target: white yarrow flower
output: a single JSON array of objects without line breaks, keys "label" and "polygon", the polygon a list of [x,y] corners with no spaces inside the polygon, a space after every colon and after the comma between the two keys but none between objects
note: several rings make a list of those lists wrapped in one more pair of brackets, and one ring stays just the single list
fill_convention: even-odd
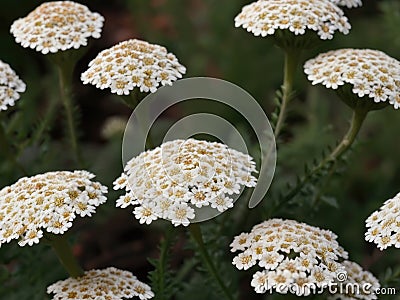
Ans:
[{"label": "white yarrow flower", "polygon": [[120,95],[129,95],[135,87],[139,88],[141,92],[149,92],[154,93],[160,86],[170,85],[179,78],[186,72],[186,68],[178,62],[178,60],[174,54],[168,53],[166,48],[162,46],[135,39],[120,42],[120,43],[108,49],[101,51],[89,64],[89,68],[80,76],[84,84],[91,84],[101,89],[110,88],[111,92]]},{"label": "white yarrow flower", "polygon": [[351,90],[354,95],[365,100],[371,99],[374,103],[386,102],[393,105],[396,110],[400,107],[400,62],[380,51],[367,49],[339,49],[320,54],[316,57],[307,61],[304,65],[304,71],[312,85],[321,84],[328,88],[336,89],[347,84],[351,85]]},{"label": "white yarrow flower", "polygon": [[[257,179],[251,174],[256,171],[254,160],[250,156],[229,148],[223,144],[192,139],[186,140],[176,140],[167,142],[156,148],[142,153],[128,162],[122,175],[114,181],[114,189],[125,189],[126,195],[130,199],[122,198],[118,199],[117,206],[123,208],[129,205],[139,205],[135,210],[134,214],[141,222],[147,224],[158,218],[170,220],[176,226],[180,225],[187,226],[196,217],[196,210],[208,206],[220,212],[233,207],[233,195],[238,195],[245,186],[251,187],[255,185]],[[151,218],[143,218],[143,207],[149,208],[150,204],[152,212],[146,210]]]},{"label": "white yarrow flower", "polygon": [[30,177],[24,177],[20,179],[15,183],[0,190],[0,244],[7,243],[14,239],[19,239],[19,246],[32,245],[39,242],[43,235],[44,231],[55,234],[63,234],[72,226],[72,222],[77,215],[83,216],[90,216],[95,213],[96,207],[102,204],[106,201],[105,193],[107,193],[107,188],[99,183],[91,180],[96,176],[86,171],[57,171],[37,175]]},{"label": "white yarrow flower", "polygon": [[235,17],[235,27],[242,27],[256,36],[264,36],[273,35],[279,30],[288,30],[296,35],[303,35],[308,31],[313,31],[317,33],[320,39],[324,40],[333,38],[333,34],[338,31],[344,34],[348,33],[351,27],[342,10],[337,6],[328,0],[309,0],[305,1],[299,0],[259,0],[243,7],[241,12]]},{"label": "white yarrow flower", "polygon": [[104,19],[100,14],[91,12],[87,7],[81,4],[70,1],[54,1],[43,3],[25,17],[17,20],[13,23],[10,30],[15,38],[16,42],[21,44],[24,48],[28,47],[44,54],[53,53],[70,49],[77,49],[82,46],[86,46],[89,38],[99,38],[102,30]]},{"label": "white yarrow flower", "polygon": [[365,240],[376,244],[381,251],[393,245],[396,248],[400,248],[400,193],[395,196],[395,197],[384,202],[383,206],[379,210],[374,212],[367,218],[366,223],[367,231],[365,234]]},{"label": "white yarrow flower", "polygon": [[[364,270],[361,266],[356,263],[351,261],[346,260],[341,263],[345,268],[347,274],[345,280],[336,281],[336,289],[337,293],[329,296],[327,300],[373,300],[378,299],[377,295],[374,293],[380,288],[380,284],[378,280],[373,274],[368,271]],[[359,287],[359,291],[346,288],[351,286],[355,287],[357,286]],[[367,286],[370,288],[362,288]]]},{"label": "white yarrow flower", "polygon": [[76,278],[69,278],[65,280],[61,280],[49,286],[47,289],[47,294],[53,294],[53,300],[82,299],[92,300],[109,299],[117,300],[130,299],[136,297],[142,300],[150,299],[154,297],[154,293],[151,290],[150,286],[141,282],[130,272],[111,267],[100,270],[94,270],[86,271],[83,276]]},{"label": "white yarrow flower", "polygon": [[15,72],[10,66],[10,65],[0,60],[0,112],[3,110],[7,110],[9,107],[14,106],[15,102],[20,98],[20,93],[25,92],[26,87],[25,83],[21,80]]},{"label": "white yarrow flower", "polygon": [[[325,230],[292,220],[271,219],[253,227],[250,233],[243,233],[235,237],[231,245],[231,252],[242,251],[233,258],[233,264],[240,270],[246,270],[257,264],[263,270],[254,274],[251,284],[257,293],[263,293],[274,290],[279,293],[295,293],[299,296],[304,296],[310,294],[310,290],[300,288],[306,283],[317,287],[326,288],[335,277],[338,272],[344,269],[340,262],[341,259],[347,259],[347,252],[336,242],[336,235],[329,230]],[[297,285],[296,289],[289,288]]]}]

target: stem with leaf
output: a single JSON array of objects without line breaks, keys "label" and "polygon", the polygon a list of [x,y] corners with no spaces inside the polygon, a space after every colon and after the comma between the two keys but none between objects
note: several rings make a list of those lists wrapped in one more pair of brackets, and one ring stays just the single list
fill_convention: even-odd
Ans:
[{"label": "stem with leaf", "polygon": [[293,82],[301,51],[302,50],[296,49],[285,48],[284,69],[284,79],[282,87],[283,94],[282,95],[282,101],[279,108],[279,112],[278,116],[274,130],[274,134],[275,138],[278,138],[281,131],[284,125],[287,113],[287,107],[290,101],[293,97]]},{"label": "stem with leaf", "polygon": [[199,224],[195,223],[189,225],[189,229],[192,239],[196,242],[200,255],[205,266],[220,287],[226,299],[232,300],[234,299],[229,289],[225,284],[218,272],[213,261],[210,256],[204,243],[203,236]]},{"label": "stem with leaf", "polygon": [[172,228],[168,227],[165,231],[165,237],[161,240],[159,248],[160,250],[159,258],[156,260],[149,260],[151,264],[155,267],[155,270],[150,273],[150,278],[152,282],[152,286],[155,293],[155,300],[165,300],[169,299],[170,295],[168,290],[170,286],[166,279],[168,275],[168,264],[169,258],[168,258],[171,245],[173,239],[172,232]]},{"label": "stem with leaf", "polygon": [[59,83],[61,100],[63,104],[65,111],[67,119],[68,132],[70,140],[71,145],[76,163],[81,167],[83,167],[83,163],[79,147],[74,116],[74,112],[72,99],[71,94],[71,88],[73,69],[74,69],[73,64],[63,63],[57,64],[59,79]]},{"label": "stem with leaf", "polygon": [[353,112],[350,128],[349,129],[341,141],[333,151],[327,156],[317,165],[313,168],[302,178],[298,181],[295,187],[284,196],[283,201],[280,201],[276,208],[277,211],[280,208],[286,203],[295,197],[312,178],[328,167],[328,171],[331,172],[334,170],[337,161],[351,146],[355,140],[357,136],[368,113],[368,109],[364,107],[356,107]]}]

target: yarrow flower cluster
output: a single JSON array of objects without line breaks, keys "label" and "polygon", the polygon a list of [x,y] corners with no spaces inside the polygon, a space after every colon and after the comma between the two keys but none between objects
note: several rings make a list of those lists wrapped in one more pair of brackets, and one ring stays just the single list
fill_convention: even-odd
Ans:
[{"label": "yarrow flower cluster", "polygon": [[141,282],[130,272],[111,267],[101,270],[94,270],[86,271],[83,276],[76,278],[67,278],[69,279],[59,281],[49,286],[47,289],[47,294],[54,294],[53,300],[80,299],[86,299],[91,300],[104,299],[117,300],[130,299],[136,297],[142,300],[150,299],[154,297],[154,294],[149,286]]},{"label": "yarrow flower cluster", "polygon": [[288,30],[296,35],[304,35],[307,30],[315,31],[322,40],[333,39],[333,34],[337,31],[347,34],[351,27],[342,10],[328,0],[259,0],[243,7],[242,11],[235,17],[235,27],[242,27],[256,36],[260,36],[274,35],[276,30]]},{"label": "yarrow flower cluster", "polygon": [[78,214],[82,217],[87,216],[91,216],[95,212],[95,208],[106,201],[105,193],[107,193],[107,188],[99,183],[91,180],[96,176],[86,171],[57,171],[55,172],[50,172],[30,177],[23,177],[11,186],[4,187],[0,192],[0,244],[7,243],[14,239],[19,239],[19,245],[24,246],[27,244],[31,246],[39,241],[43,236],[43,230],[56,234],[63,234],[72,226],[72,222]]},{"label": "yarrow flower cluster", "polygon": [[223,144],[192,139],[186,140],[176,140],[167,142],[156,148],[142,153],[128,162],[122,175],[114,183],[114,189],[125,189],[127,193],[118,199],[117,206],[124,208],[130,205],[138,205],[134,211],[135,216],[142,223],[148,224],[159,218],[170,220],[175,226],[182,225],[187,226],[195,216],[194,207],[199,208],[208,206],[222,212],[233,206],[233,194],[239,194],[242,186],[253,187],[256,183],[256,178],[250,174],[256,171],[255,164],[251,156],[229,148]]},{"label": "yarrow flower cluster", "polygon": [[26,87],[25,83],[21,80],[15,72],[10,66],[10,65],[0,60],[0,111],[5,110],[9,107],[14,105],[16,100],[18,100],[20,97],[19,93],[25,92]]},{"label": "yarrow flower cluster", "polygon": [[233,258],[233,264],[240,270],[246,270],[257,264],[264,270],[254,273],[251,285],[257,293],[262,293],[275,291],[279,293],[295,293],[299,296],[307,296],[313,290],[309,287],[324,288],[335,279],[338,272],[342,272],[344,268],[339,262],[340,259],[347,259],[348,254],[336,241],[337,236],[329,230],[325,230],[292,220],[270,219],[253,227],[250,233],[242,233],[234,238],[230,246],[232,252],[243,251]]},{"label": "yarrow flower cluster", "polygon": [[112,93],[128,95],[135,87],[140,88],[140,92],[155,92],[160,85],[170,85],[179,78],[186,72],[186,68],[178,62],[178,60],[174,54],[168,53],[165,47],[135,39],[131,39],[120,43],[99,53],[96,58],[89,63],[89,68],[80,76],[84,84],[90,83],[101,89],[110,88]]},{"label": "yarrow flower cluster", "polygon": [[82,46],[86,46],[89,38],[99,38],[102,30],[104,19],[100,14],[91,12],[86,6],[70,1],[56,1],[43,3],[25,17],[17,20],[12,24],[10,32],[14,35],[16,42],[21,44],[25,48],[29,47],[44,54],[67,50],[72,48],[77,49]]},{"label": "yarrow flower cluster", "polygon": [[369,242],[373,242],[378,245],[379,250],[383,250],[388,247],[393,246],[396,248],[400,248],[400,193],[395,196],[395,197],[384,202],[383,206],[379,210],[372,213],[366,220],[366,226],[368,229],[365,235],[365,240]]},{"label": "yarrow flower cluster", "polygon": [[345,6],[349,8],[355,7],[362,6],[362,1],[360,0],[329,0],[336,5],[343,6]]},{"label": "yarrow flower cluster", "polygon": [[367,49],[339,49],[320,54],[316,57],[307,61],[304,66],[304,71],[313,85],[318,84],[322,84],[328,88],[337,89],[345,84],[350,84],[352,87],[352,92],[360,98],[367,96],[373,99],[375,103],[382,102],[388,102],[397,110],[400,106],[400,62],[380,51]]},{"label": "yarrow flower cluster", "polygon": [[369,300],[378,299],[374,292],[380,288],[380,284],[378,280],[371,272],[364,270],[361,266],[356,263],[351,261],[346,260],[341,263],[345,268],[347,274],[344,279],[337,283],[334,287],[331,292],[335,290],[338,292],[334,294],[327,298],[330,300],[352,300],[356,299],[365,300]]}]

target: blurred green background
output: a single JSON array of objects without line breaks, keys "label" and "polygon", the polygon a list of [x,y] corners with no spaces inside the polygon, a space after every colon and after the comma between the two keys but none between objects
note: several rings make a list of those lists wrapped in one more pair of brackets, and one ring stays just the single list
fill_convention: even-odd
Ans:
[{"label": "blurred green background", "polygon": [[[121,101],[106,90],[101,91],[81,83],[79,78],[89,62],[100,51],[128,38],[138,38],[166,46],[188,68],[185,77],[206,76],[221,78],[232,82],[247,90],[270,115],[274,109],[274,92],[281,86],[283,54],[269,39],[256,37],[239,28],[234,28],[234,18],[249,1],[229,0],[129,0],[107,1],[79,1],[106,18],[101,39],[92,41],[90,49],[77,66],[74,81],[74,92],[80,120],[80,139],[89,170],[96,174],[98,180],[109,186],[122,170],[121,157],[121,134],[110,138],[102,137],[101,128],[110,116],[129,117],[130,111]],[[370,270],[377,276],[386,277],[387,284],[398,285],[399,281],[390,281],[389,267],[395,268],[400,265],[399,250],[389,249],[382,252],[364,240],[364,220],[385,201],[400,191],[400,141],[398,131],[400,112],[390,108],[381,111],[370,113],[358,140],[341,171],[325,189],[326,200],[316,207],[310,207],[306,199],[274,216],[291,218],[334,231],[339,237],[339,241],[350,254],[350,258]],[[71,157],[65,150],[64,117],[58,103],[57,79],[53,68],[42,54],[18,46],[9,32],[13,20],[24,16],[44,1],[20,0],[16,1],[3,1],[0,13],[0,59],[10,64],[27,84],[27,89],[13,110],[1,113],[22,162],[30,174],[61,169],[70,169]],[[236,218],[238,210],[245,211],[246,220],[225,228],[219,243],[227,261],[232,259],[227,247],[235,234],[250,230],[252,226],[261,221],[269,206],[268,202],[286,189],[286,183],[295,180],[296,175],[303,174],[304,165],[321,156],[321,152],[341,138],[349,123],[350,111],[336,96],[334,92],[310,85],[300,68],[296,78],[297,99],[292,102],[287,126],[279,142],[278,167],[272,187],[263,204],[251,211],[238,205],[227,215]],[[74,251],[86,269],[111,265],[131,270],[146,282],[146,273],[152,268],[145,257],[157,257],[157,243],[161,233],[160,226],[140,227],[128,209],[122,210],[113,208],[117,193],[110,190],[109,201],[92,219],[81,219],[73,228],[76,244]],[[396,0],[364,1],[364,7],[344,10],[352,25],[351,34],[344,36],[339,34],[303,55],[303,61],[327,50],[346,47],[379,49],[400,60],[400,2]],[[13,243],[0,248],[0,299],[46,299],[44,286],[66,276],[45,244],[21,249]],[[236,286],[242,299],[263,299],[250,289],[251,273],[231,270],[231,276],[241,285]],[[190,299],[204,299],[206,295],[194,291],[201,289],[202,277],[194,271],[187,280],[192,285],[184,285],[175,298],[184,299],[191,290]],[[178,269],[191,255],[191,250],[184,247],[185,230],[177,230],[177,239],[172,266]],[[4,158],[0,156],[0,187],[13,183],[23,175]],[[202,111],[201,105],[178,108],[165,116],[173,120],[193,110]],[[238,128],[246,128],[246,121],[223,110],[227,118],[231,118]]]}]

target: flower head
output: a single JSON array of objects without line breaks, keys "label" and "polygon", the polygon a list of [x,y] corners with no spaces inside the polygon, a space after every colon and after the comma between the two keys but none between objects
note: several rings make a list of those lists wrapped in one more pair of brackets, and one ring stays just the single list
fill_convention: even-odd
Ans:
[{"label": "flower head", "polygon": [[[369,300],[378,299],[374,291],[380,288],[380,284],[377,278],[373,274],[368,271],[364,270],[361,266],[356,263],[351,261],[346,260],[341,263],[345,268],[347,275],[343,278],[339,278],[336,283],[335,290],[338,292],[328,297],[329,300],[352,300],[356,299],[365,300]],[[369,288],[363,288],[368,284]]]},{"label": "flower head", "polygon": [[339,49],[320,54],[316,57],[307,61],[304,66],[304,71],[313,85],[318,84],[322,84],[328,88],[337,89],[346,84],[351,85],[351,92],[357,97],[362,98],[366,96],[371,99],[376,103],[383,102],[387,102],[394,106],[396,109],[400,107],[400,62],[380,51],[365,49]]},{"label": "flower head", "polygon": [[342,10],[328,0],[259,0],[243,7],[242,11],[235,17],[235,27],[242,27],[256,36],[263,36],[274,35],[277,30],[288,30],[296,35],[303,35],[308,31],[313,31],[317,33],[320,39],[324,40],[333,38],[333,34],[337,31],[347,34],[351,26],[350,25]]},{"label": "flower head", "polygon": [[124,207],[131,205],[140,205],[134,209],[135,217],[142,223],[148,224],[159,218],[170,220],[175,226],[182,225],[187,226],[195,216],[195,208],[210,206],[221,212],[233,206],[233,194],[239,194],[242,186],[254,187],[257,179],[250,174],[256,171],[254,161],[250,156],[229,148],[223,144],[192,139],[186,140],[177,140],[166,142],[159,147],[142,153],[128,162],[122,175],[114,183],[114,189],[126,189],[126,194],[117,199],[117,206]]},{"label": "flower head", "polygon": [[379,249],[382,250],[386,249],[388,247],[393,246],[396,248],[400,248],[400,193],[395,196],[395,197],[384,202],[383,206],[379,210],[372,213],[366,220],[366,226],[368,229],[365,235],[365,240],[377,244]]},{"label": "flower head", "polygon": [[[336,241],[337,236],[329,230],[325,230],[292,220],[270,219],[253,227],[250,233],[243,233],[236,237],[231,244],[231,252],[242,251],[233,260],[233,264],[240,270],[245,270],[257,264],[264,270],[255,273],[251,284],[257,293],[263,293],[274,290],[279,293],[295,293],[299,296],[306,296],[311,293],[313,288],[324,288],[336,278],[337,272],[342,271],[343,267],[338,261],[347,258],[347,253]],[[288,288],[293,286],[297,288]]]},{"label": "flower head", "polygon": [[107,198],[103,195],[107,192],[107,188],[99,183],[90,180],[96,176],[86,171],[57,171],[55,172],[50,172],[30,177],[23,177],[11,186],[4,187],[0,192],[0,244],[7,243],[14,239],[19,239],[19,246],[31,245],[38,243],[43,234],[44,229],[49,233],[62,234],[72,226],[72,222],[79,214],[81,217],[88,216],[95,212],[96,207],[105,202]]},{"label": "flower head", "polygon": [[47,288],[47,294],[54,294],[53,300],[82,299],[94,300],[101,299],[108,299],[117,300],[130,299],[136,297],[142,300],[150,299],[154,297],[154,294],[149,286],[141,282],[130,272],[112,267],[101,270],[94,270],[86,271],[83,276],[76,278],[70,278],[54,283]]},{"label": "flower head", "polygon": [[362,6],[362,1],[360,0],[329,0],[333,3],[339,6],[345,6],[349,8],[355,7]]},{"label": "flower head", "polygon": [[168,52],[165,47],[135,39],[120,42],[120,43],[99,53],[95,59],[90,62],[88,70],[81,74],[81,79],[85,85],[90,83],[101,89],[110,88],[112,93],[120,95],[128,95],[135,87],[140,88],[140,92],[155,92],[160,85],[170,85],[179,78],[186,72],[186,68],[179,63],[175,55]]},{"label": "flower head", "polygon": [[44,54],[67,50],[72,48],[77,49],[82,46],[86,46],[89,37],[99,38],[103,24],[104,19],[100,14],[91,12],[86,6],[70,1],[56,1],[52,2],[45,2],[39,6],[25,17],[17,20],[12,24],[10,31],[14,35],[16,42],[21,44],[25,48],[29,47]]},{"label": "flower head", "polygon": [[25,92],[26,87],[25,83],[20,79],[12,68],[8,64],[3,62],[0,59],[0,110],[7,110],[9,106],[13,106],[15,103],[20,97],[19,93]]}]

